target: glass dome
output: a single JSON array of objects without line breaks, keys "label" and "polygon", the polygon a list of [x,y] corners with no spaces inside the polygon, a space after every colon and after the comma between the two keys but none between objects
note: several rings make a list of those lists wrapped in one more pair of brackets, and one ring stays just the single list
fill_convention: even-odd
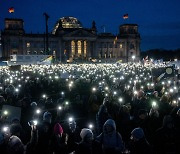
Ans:
[{"label": "glass dome", "polygon": [[53,31],[53,34],[55,34],[60,25],[62,28],[82,28],[82,24],[81,23],[77,18],[71,17],[63,17],[59,19],[56,24]]}]

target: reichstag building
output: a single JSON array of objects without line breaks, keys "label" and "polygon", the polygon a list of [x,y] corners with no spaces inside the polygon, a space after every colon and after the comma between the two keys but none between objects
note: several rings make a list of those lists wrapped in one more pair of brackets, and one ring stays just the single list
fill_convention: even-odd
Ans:
[{"label": "reichstag building", "polygon": [[93,20],[91,28],[84,28],[81,23],[77,18],[71,17],[63,17],[58,20],[53,29],[53,31],[45,34],[38,34],[26,33],[24,29],[24,22],[22,19],[6,18],[5,21],[5,29],[1,32],[2,54],[2,58],[8,60],[12,54],[24,55],[31,54],[49,54],[54,56],[57,61],[67,61],[72,62],[76,60],[90,60],[94,59],[109,60],[116,60],[124,62],[132,61],[132,56],[134,55],[138,61],[140,53],[140,35],[138,31],[138,24],[124,24],[119,26],[119,32],[116,36],[110,33],[98,33],[95,22]]}]

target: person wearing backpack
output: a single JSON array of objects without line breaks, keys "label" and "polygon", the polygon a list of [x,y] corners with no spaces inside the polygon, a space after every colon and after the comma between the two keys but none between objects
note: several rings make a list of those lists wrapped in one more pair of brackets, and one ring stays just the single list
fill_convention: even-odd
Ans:
[{"label": "person wearing backpack", "polygon": [[103,132],[98,136],[97,136],[96,140],[102,145],[102,148],[103,154],[119,154],[123,152],[124,150],[124,144],[120,133],[116,131],[116,125],[114,120],[110,119],[108,119],[104,124],[103,128]]}]

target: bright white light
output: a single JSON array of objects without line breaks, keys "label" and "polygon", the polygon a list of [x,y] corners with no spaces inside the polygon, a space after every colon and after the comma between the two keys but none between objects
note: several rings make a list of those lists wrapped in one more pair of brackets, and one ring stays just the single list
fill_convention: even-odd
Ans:
[{"label": "bright white light", "polygon": [[58,110],[62,110],[62,107],[60,106],[58,106]]},{"label": "bright white light", "polygon": [[44,98],[46,98],[46,95],[44,94],[41,96]]},{"label": "bright white light", "polygon": [[156,107],[157,105],[157,104],[154,100],[152,103],[152,107]]},{"label": "bright white light", "polygon": [[19,92],[19,89],[17,88],[14,90],[17,92]]},{"label": "bright white light", "polygon": [[4,112],[4,115],[8,115],[8,111],[6,109]]},{"label": "bright white light", "polygon": [[61,95],[64,95],[64,92],[61,92]]},{"label": "bright white light", "polygon": [[105,96],[108,97],[108,94],[106,92]]},{"label": "bright white light", "polygon": [[119,102],[123,102],[123,98],[120,97],[119,100]]},{"label": "bright white light", "polygon": [[134,95],[137,95],[139,93],[136,91],[134,91]]},{"label": "bright white light", "polygon": [[154,85],[154,83],[151,83],[152,88]]},{"label": "bright white light", "polygon": [[40,114],[41,112],[40,108],[39,110],[38,108],[36,111],[37,114]]},{"label": "bright white light", "polygon": [[73,117],[69,117],[68,121],[69,119],[69,122],[71,122],[75,119]]},{"label": "bright white light", "polygon": [[5,127],[4,126],[2,130],[4,131],[2,132],[7,132],[9,128],[6,126]]},{"label": "bright white light", "polygon": [[37,122],[39,121],[35,120],[33,122],[35,126],[39,123]]},{"label": "bright white light", "polygon": [[175,91],[172,89],[168,90],[172,93]]},{"label": "bright white light", "polygon": [[171,82],[169,79],[168,81],[169,85]]},{"label": "bright white light", "polygon": [[105,90],[108,90],[110,88],[106,87],[105,86]]},{"label": "bright white light", "polygon": [[91,129],[94,127],[93,124],[89,124],[88,127]]},{"label": "bright white light", "polygon": [[65,104],[68,105],[69,103],[70,102],[66,101]]},{"label": "bright white light", "polygon": [[173,102],[173,104],[176,104],[177,103],[174,99]]},{"label": "bright white light", "polygon": [[57,76],[55,76],[55,79],[59,79],[59,77]]},{"label": "bright white light", "polygon": [[96,90],[95,86],[94,88],[93,86],[92,91],[95,92]]},{"label": "bright white light", "polygon": [[133,61],[135,59],[135,55],[133,55],[132,57]]},{"label": "bright white light", "polygon": [[115,91],[112,93],[115,95],[117,95],[117,92]]},{"label": "bright white light", "polygon": [[166,82],[162,82],[162,85],[166,84],[164,83]]}]

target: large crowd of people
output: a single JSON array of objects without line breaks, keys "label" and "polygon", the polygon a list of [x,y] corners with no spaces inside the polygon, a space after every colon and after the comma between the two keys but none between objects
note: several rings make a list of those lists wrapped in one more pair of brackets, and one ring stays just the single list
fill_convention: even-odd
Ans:
[{"label": "large crowd of people", "polygon": [[45,65],[23,65],[20,67],[10,67],[4,66],[0,67],[0,107],[1,111],[0,118],[0,153],[5,154],[76,154],[147,154],[176,154],[180,153],[180,108],[179,77],[174,68],[159,77],[158,73],[167,68],[172,67],[164,63],[154,64],[153,63],[146,65],[139,63],[115,63],[113,64],[67,64]]}]

